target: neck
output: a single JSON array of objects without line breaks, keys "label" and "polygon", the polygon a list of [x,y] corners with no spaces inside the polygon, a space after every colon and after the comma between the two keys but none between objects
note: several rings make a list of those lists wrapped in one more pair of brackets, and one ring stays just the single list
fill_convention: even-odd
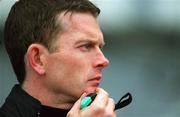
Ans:
[{"label": "neck", "polygon": [[[41,102],[41,104],[47,106],[57,108],[65,109],[69,109],[73,106],[74,102],[74,101],[71,100],[70,97],[60,93],[56,93],[52,91],[51,91],[44,85],[43,85],[42,81],[39,81],[42,79],[36,78],[26,78],[26,79],[22,85],[22,89],[26,91],[27,93]],[[35,80],[32,80],[33,79]]]}]

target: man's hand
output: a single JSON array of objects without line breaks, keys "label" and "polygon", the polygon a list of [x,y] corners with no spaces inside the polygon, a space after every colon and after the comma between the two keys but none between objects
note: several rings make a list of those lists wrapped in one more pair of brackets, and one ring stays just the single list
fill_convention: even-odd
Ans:
[{"label": "man's hand", "polygon": [[97,88],[97,90],[98,94],[93,102],[87,107],[83,109],[80,109],[80,104],[81,98],[76,102],[69,112],[68,111],[67,117],[116,117],[116,114],[114,110],[115,106],[115,103],[113,99],[111,98],[109,98],[108,93],[101,88]]}]

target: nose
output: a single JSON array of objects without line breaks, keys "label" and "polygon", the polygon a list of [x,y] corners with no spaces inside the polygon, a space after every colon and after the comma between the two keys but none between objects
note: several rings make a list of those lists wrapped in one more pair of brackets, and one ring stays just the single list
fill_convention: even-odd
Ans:
[{"label": "nose", "polygon": [[102,62],[103,60],[102,64],[104,68],[105,67],[109,65],[109,61],[104,55],[104,53],[102,58],[103,58]]},{"label": "nose", "polygon": [[100,69],[100,70],[106,67],[107,65],[108,67],[109,61],[104,55],[102,51],[100,50],[96,56],[95,59],[94,63],[94,67],[96,67]]}]

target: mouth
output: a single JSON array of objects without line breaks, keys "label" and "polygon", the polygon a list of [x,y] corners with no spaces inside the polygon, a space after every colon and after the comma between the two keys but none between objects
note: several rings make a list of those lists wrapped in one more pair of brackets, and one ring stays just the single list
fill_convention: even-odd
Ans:
[{"label": "mouth", "polygon": [[91,93],[95,92],[97,87],[99,87],[100,83],[100,81],[102,77],[101,75],[97,75],[93,77],[91,77],[91,78],[87,80],[87,85],[88,83],[87,87],[88,86],[85,90],[86,93]]},{"label": "mouth", "polygon": [[99,86],[101,78],[101,76],[97,76],[93,78],[88,80],[88,82],[93,86],[97,86],[95,87]]}]

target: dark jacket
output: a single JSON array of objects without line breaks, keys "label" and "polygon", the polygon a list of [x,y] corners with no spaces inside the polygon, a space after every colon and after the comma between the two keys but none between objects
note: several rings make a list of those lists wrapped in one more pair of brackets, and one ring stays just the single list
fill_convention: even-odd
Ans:
[{"label": "dark jacket", "polygon": [[[44,116],[48,117],[48,114],[51,113],[50,115],[49,117],[52,117],[53,114],[51,114],[58,111],[56,109],[50,109],[50,111],[45,106],[45,109],[44,110],[44,106],[41,105],[40,101],[39,101],[31,96],[23,90],[22,89],[20,86],[21,85],[15,85],[11,91],[5,102],[0,109],[0,117],[40,117]],[[60,115],[57,116],[61,117],[66,117],[68,110],[67,110],[58,109],[59,110],[60,110]],[[42,114],[43,113],[45,114]]]}]

